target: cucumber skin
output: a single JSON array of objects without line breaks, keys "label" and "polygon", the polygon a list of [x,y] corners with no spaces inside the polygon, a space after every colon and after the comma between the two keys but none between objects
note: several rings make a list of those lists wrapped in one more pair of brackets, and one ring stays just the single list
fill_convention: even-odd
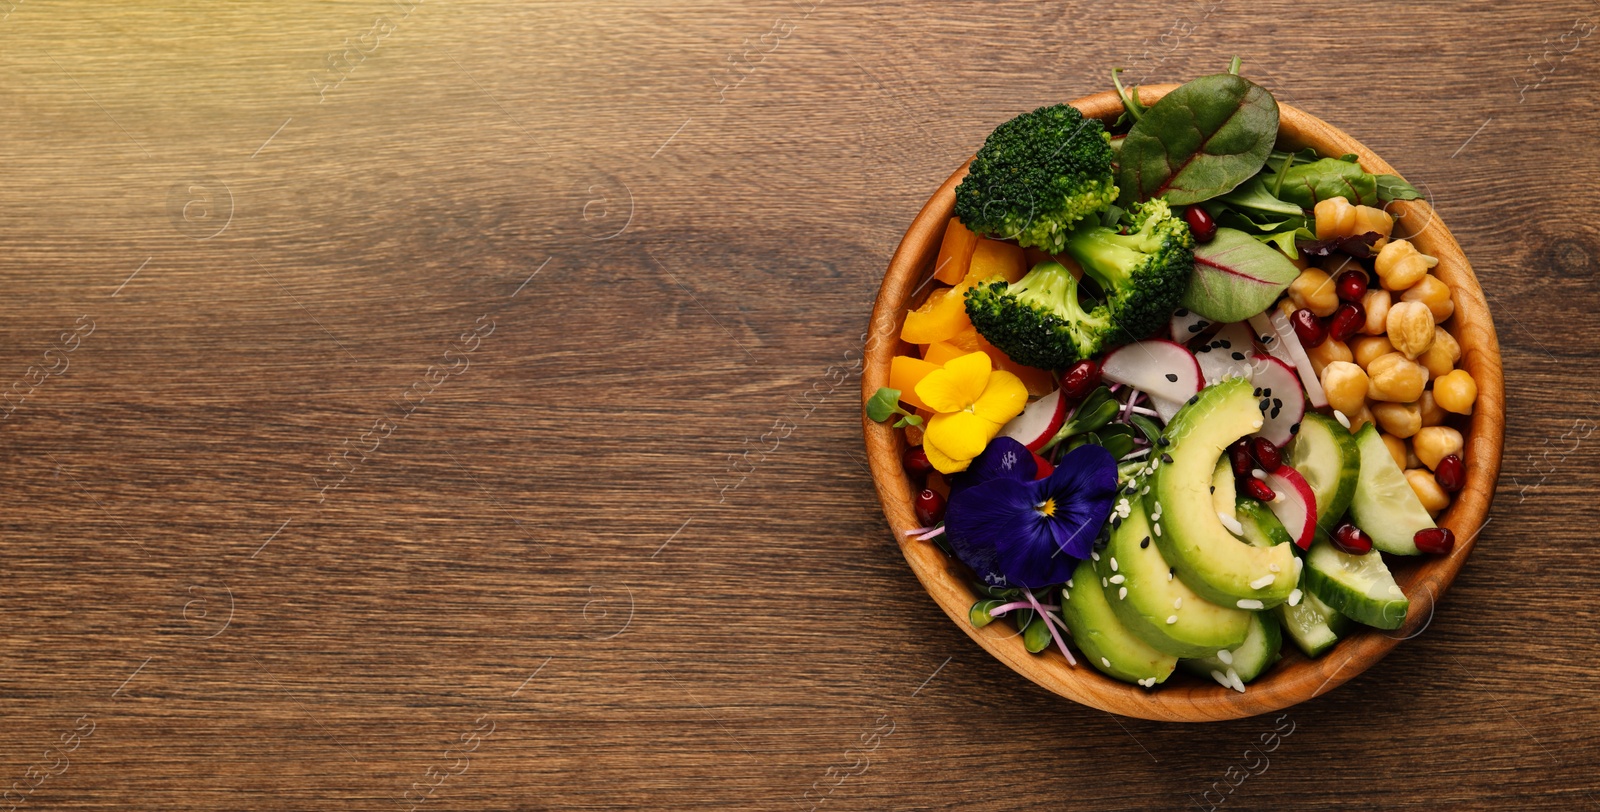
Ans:
[{"label": "cucumber skin", "polygon": [[1236,503],[1236,514],[1245,531],[1245,541],[1255,546],[1276,546],[1280,544],[1292,544],[1293,539],[1277,517],[1262,503],[1250,497],[1239,497]]},{"label": "cucumber skin", "polygon": [[[1179,667],[1197,676],[1209,678],[1211,670],[1226,671],[1232,667],[1243,682],[1250,683],[1279,659],[1283,633],[1277,618],[1269,609],[1254,613],[1250,635],[1242,645],[1232,650],[1235,662],[1231,665],[1222,663],[1214,654],[1206,657],[1179,660]],[[1262,645],[1263,653],[1255,657],[1247,664],[1241,661],[1240,651],[1253,643],[1257,627],[1264,641]]]},{"label": "cucumber skin", "polygon": [[[1412,538],[1417,531],[1437,526],[1406,484],[1400,498],[1411,497],[1413,510],[1405,510],[1411,515],[1401,516],[1390,510],[1382,510],[1375,504],[1370,504],[1365,493],[1359,493],[1350,506],[1350,520],[1370,536],[1376,549],[1386,553],[1411,556],[1421,555]],[[1388,467],[1401,477],[1401,483],[1405,484],[1402,472],[1382,445],[1376,428],[1368,423],[1356,436],[1358,450],[1363,450],[1363,466],[1367,465],[1365,449],[1370,447],[1374,465]],[[1361,480],[1367,480],[1368,471],[1362,470]],[[1358,483],[1358,490],[1364,490],[1363,483]]]},{"label": "cucumber skin", "polygon": [[1352,505],[1360,478],[1360,451],[1354,436],[1333,418],[1323,414],[1309,411],[1303,417],[1300,430],[1290,448],[1285,462],[1294,467],[1304,475],[1304,468],[1296,463],[1294,448],[1307,433],[1307,425],[1318,427],[1312,430],[1325,430],[1338,449],[1342,459],[1342,473],[1346,472],[1325,505],[1320,504],[1322,494],[1317,494],[1319,498],[1317,525],[1332,533]]},{"label": "cucumber skin", "polygon": [[[1323,602],[1306,587],[1303,568],[1300,584],[1302,595],[1300,603],[1293,607],[1285,603],[1273,608],[1284,631],[1307,657],[1316,658],[1334,646],[1353,628],[1354,622]],[[1319,628],[1314,628],[1307,634],[1298,634],[1299,625],[1296,621],[1296,617],[1310,614],[1319,622]],[[1325,630],[1326,639],[1314,640],[1309,636]]]},{"label": "cucumber skin", "polygon": [[[1312,554],[1308,554],[1303,573],[1305,588],[1339,613],[1357,622],[1380,629],[1393,630],[1403,625],[1409,609],[1409,600],[1405,598],[1395,599],[1379,602],[1353,597],[1348,590],[1328,575],[1319,571],[1311,565]],[[1314,544],[1312,553],[1317,551]],[[1366,555],[1376,555],[1375,551]]]}]

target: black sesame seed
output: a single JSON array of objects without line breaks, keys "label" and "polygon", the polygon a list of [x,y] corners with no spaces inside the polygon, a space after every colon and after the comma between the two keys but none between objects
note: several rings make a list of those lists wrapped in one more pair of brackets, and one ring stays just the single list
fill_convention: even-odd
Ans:
[{"label": "black sesame seed", "polygon": [[1231,341],[1226,339],[1221,339],[1216,343],[1221,347],[1227,349],[1231,349]]},{"label": "black sesame seed", "polygon": [[1160,456],[1163,463],[1170,464],[1173,462],[1173,459],[1169,453],[1164,453]]},{"label": "black sesame seed", "polygon": [[1243,353],[1237,351],[1231,352],[1231,357],[1235,360],[1241,361],[1245,359]]},{"label": "black sesame seed", "polygon": [[1301,423],[1297,422],[1291,425],[1290,430],[1291,434],[1297,434],[1300,429],[1300,424]]},{"label": "black sesame seed", "polygon": [[1175,568],[1173,567],[1169,567],[1169,574],[1175,574]]},{"label": "black sesame seed", "polygon": [[1121,516],[1117,516],[1112,519],[1111,523],[1111,527],[1115,529],[1119,528],[1122,521]]},{"label": "black sesame seed", "polygon": [[1215,490],[1215,486],[1213,485],[1209,487],[1209,492],[1214,494]]},{"label": "black sesame seed", "polygon": [[1163,437],[1158,438],[1157,442],[1159,446],[1164,447],[1170,446],[1171,442],[1168,438],[1163,436]]},{"label": "black sesame seed", "polygon": [[1151,542],[1151,537],[1147,536],[1143,540],[1142,538],[1140,545],[1141,549],[1147,548]]},{"label": "black sesame seed", "polygon": [[1256,387],[1253,391],[1253,397],[1260,397],[1263,395],[1263,391],[1261,387]]},{"label": "black sesame seed", "polygon": [[1273,398],[1274,409],[1280,409],[1284,405],[1281,399]]},{"label": "black sesame seed", "polygon": [[1191,324],[1188,328],[1188,332],[1192,333],[1196,333],[1200,332],[1204,328],[1202,324]]},{"label": "black sesame seed", "polygon": [[1211,345],[1204,345],[1197,349],[1195,353],[1205,353],[1211,350]]},{"label": "black sesame seed", "polygon": [[1261,336],[1261,342],[1263,345],[1270,344],[1274,340],[1275,336]]},{"label": "black sesame seed", "polygon": [[1272,396],[1272,389],[1270,388],[1263,389],[1261,394],[1265,396]]},{"label": "black sesame seed", "polygon": [[1170,382],[1178,382],[1178,375],[1173,373],[1169,373],[1164,376]]},{"label": "black sesame seed", "polygon": [[1259,409],[1264,412],[1270,408],[1270,400],[1263,398],[1258,405]]},{"label": "black sesame seed", "polygon": [[1175,311],[1175,315],[1181,317],[1185,317],[1189,315],[1189,311],[1184,308],[1179,308]]},{"label": "black sesame seed", "polygon": [[1274,406],[1270,413],[1270,417],[1273,419],[1277,419],[1279,417],[1281,410],[1281,406]]},{"label": "black sesame seed", "polygon": [[1198,393],[1189,399],[1186,403],[1190,405],[1195,404],[1198,400]]}]

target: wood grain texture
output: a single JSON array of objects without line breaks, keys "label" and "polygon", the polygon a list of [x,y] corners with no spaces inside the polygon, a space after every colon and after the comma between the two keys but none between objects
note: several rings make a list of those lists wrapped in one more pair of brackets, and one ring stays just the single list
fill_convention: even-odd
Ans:
[{"label": "wood grain texture", "polygon": [[[1600,574],[1592,550],[1600,247],[1591,129],[1600,105],[1600,40],[1568,33],[1597,14],[1589,4],[1028,4],[557,2],[117,3],[14,1],[0,5],[0,106],[8,126],[0,158],[0,383],[18,404],[0,424],[6,508],[0,534],[0,785],[38,809],[400,809],[441,780],[421,809],[1588,808],[1596,805],[1600,698],[1592,687]],[[858,381],[864,326],[888,257],[925,199],[997,123],[1021,110],[1101,90],[1117,63],[1136,81],[1167,82],[1217,70],[1235,53],[1275,94],[1354,135],[1425,190],[1471,259],[1497,323],[1506,374],[1507,447],[1492,518],[1428,628],[1350,684],[1287,713],[1203,727],[1115,719],[1039,689],[981,651],[940,612],[901,559],[860,456]],[[1245,748],[1289,725],[1265,772]]]}]

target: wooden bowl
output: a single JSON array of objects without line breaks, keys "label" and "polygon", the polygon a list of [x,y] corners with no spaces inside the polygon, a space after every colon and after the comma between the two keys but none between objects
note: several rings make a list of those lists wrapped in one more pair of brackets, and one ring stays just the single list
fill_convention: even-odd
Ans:
[{"label": "wooden bowl", "polygon": [[[993,655],[1028,679],[1068,699],[1116,714],[1152,720],[1205,721],[1241,718],[1282,709],[1325,693],[1371,667],[1399,642],[1421,633],[1432,621],[1435,607],[1470,552],[1488,511],[1499,469],[1503,439],[1504,395],[1500,356],[1495,330],[1481,289],[1459,245],[1428,204],[1420,200],[1392,203],[1397,237],[1409,238],[1421,252],[1440,258],[1435,274],[1451,287],[1457,311],[1445,325],[1459,340],[1463,354],[1458,366],[1469,371],[1479,387],[1478,401],[1466,431],[1466,484],[1439,523],[1453,530],[1458,542],[1451,555],[1392,558],[1396,579],[1411,601],[1404,626],[1391,632],[1363,627],[1317,659],[1306,659],[1286,641],[1284,657],[1241,693],[1178,672],[1167,683],[1148,690],[1111,679],[1085,665],[1073,667],[1053,647],[1043,655],[1029,654],[1009,621],[974,629],[967,619],[968,609],[979,597],[969,585],[970,572],[931,543],[908,539],[904,532],[918,526],[912,506],[913,488],[900,462],[906,447],[902,432],[863,418],[866,446],[879,499],[906,560],[928,592],[956,624]],[[954,206],[955,189],[968,170],[964,164],[935,192],[908,229],[891,262],[876,299],[862,378],[863,399],[888,383],[891,356],[916,352],[897,338],[905,312],[919,302]],[[1328,157],[1354,153],[1368,172],[1397,174],[1392,167],[1349,135],[1304,111],[1280,103],[1279,146],[1294,149],[1309,146]],[[1073,102],[1086,115],[1110,123],[1123,109],[1117,96],[1108,90]],[[1140,101],[1150,105],[1177,85],[1142,87]]]}]

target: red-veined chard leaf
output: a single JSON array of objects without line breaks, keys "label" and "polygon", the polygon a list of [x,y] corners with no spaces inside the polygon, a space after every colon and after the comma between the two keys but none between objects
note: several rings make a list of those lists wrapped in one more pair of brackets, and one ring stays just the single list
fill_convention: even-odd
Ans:
[{"label": "red-veined chard leaf", "polygon": [[1173,205],[1190,205],[1230,191],[1262,169],[1277,136],[1279,117],[1277,102],[1267,90],[1237,75],[1224,73],[1201,77],[1176,88],[1146,110],[1132,126],[1120,149],[1118,182],[1121,189],[1120,203],[1126,204],[1163,196]]},{"label": "red-veined chard leaf", "polygon": [[1281,251],[1266,245],[1244,231],[1219,227],[1211,242],[1195,246],[1193,274],[1179,305],[1209,320],[1223,323],[1241,321],[1264,311],[1301,272]]}]

